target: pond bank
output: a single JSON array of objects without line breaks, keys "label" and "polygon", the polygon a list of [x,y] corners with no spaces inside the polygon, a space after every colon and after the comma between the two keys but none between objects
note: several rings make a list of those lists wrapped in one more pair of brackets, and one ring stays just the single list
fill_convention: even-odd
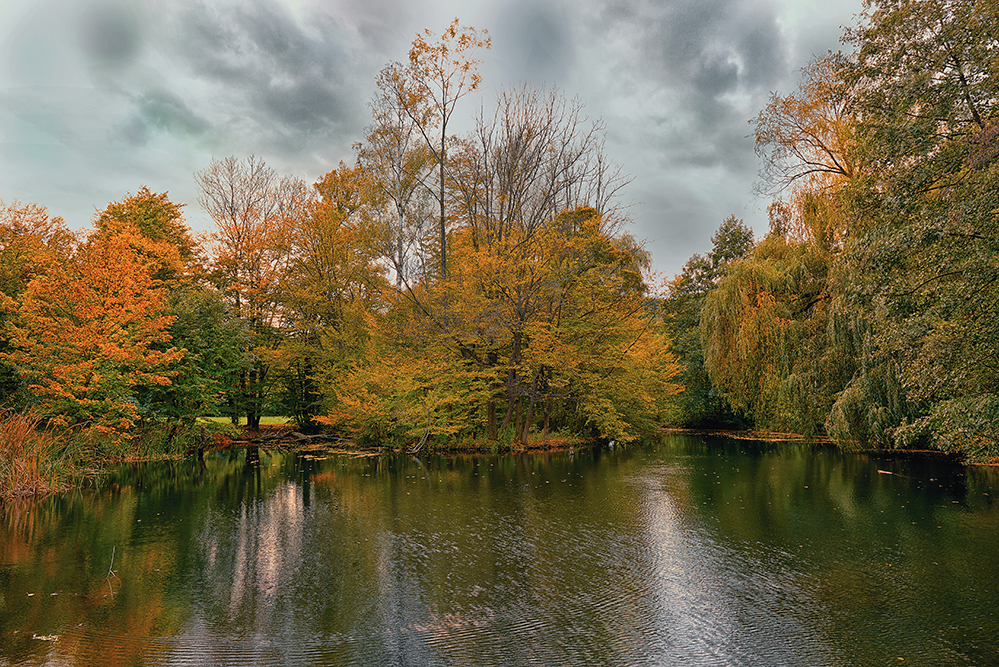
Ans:
[{"label": "pond bank", "polygon": [[969,466],[999,467],[999,456],[986,461],[969,458],[957,452],[948,452],[937,449],[884,449],[859,447],[855,448],[842,448],[835,441],[825,436],[806,436],[800,434],[746,430],[708,429],[664,428],[662,432],[668,435],[685,435],[712,438],[728,438],[736,440],[775,443],[798,443],[831,447],[840,451],[862,454],[868,454],[908,456],[931,456],[954,461]]}]

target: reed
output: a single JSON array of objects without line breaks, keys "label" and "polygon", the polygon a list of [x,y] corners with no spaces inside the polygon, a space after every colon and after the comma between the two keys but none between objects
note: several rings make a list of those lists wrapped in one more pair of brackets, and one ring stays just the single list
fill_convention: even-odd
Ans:
[{"label": "reed", "polygon": [[40,419],[30,414],[15,412],[0,413],[0,501],[17,497],[43,495],[68,489],[78,483],[88,473],[82,463],[83,457],[74,438],[61,438],[57,434],[40,427]]}]

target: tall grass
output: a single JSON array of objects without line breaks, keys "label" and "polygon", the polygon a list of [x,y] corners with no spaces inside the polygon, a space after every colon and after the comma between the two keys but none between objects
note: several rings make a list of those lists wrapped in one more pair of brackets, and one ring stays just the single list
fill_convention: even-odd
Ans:
[{"label": "tall grass", "polygon": [[87,457],[81,442],[75,438],[63,438],[52,432],[39,427],[40,419],[29,414],[12,412],[0,413],[0,500],[23,496],[40,495],[66,490],[77,484],[90,473],[85,464]]},{"label": "tall grass", "polygon": [[[196,449],[201,440],[201,424],[192,424],[171,426],[159,424],[149,425],[129,433],[106,432],[86,425],[54,430],[42,426],[44,419],[29,413],[0,411],[0,501],[18,497],[37,496],[69,490],[99,475],[104,465],[122,462],[181,458]],[[220,433],[235,435],[236,429],[230,425],[210,422],[206,425],[208,434],[213,437]]]}]

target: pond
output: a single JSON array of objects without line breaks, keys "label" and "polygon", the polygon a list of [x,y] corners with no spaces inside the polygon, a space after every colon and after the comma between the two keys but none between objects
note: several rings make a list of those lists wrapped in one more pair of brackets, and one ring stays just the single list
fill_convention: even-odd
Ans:
[{"label": "pond", "polygon": [[999,477],[993,468],[964,468],[940,458],[847,454],[828,449],[671,435],[656,444],[563,452],[415,458],[392,453],[367,457],[322,453],[261,453],[259,463],[246,465],[243,452],[209,453],[204,469],[192,461],[124,466],[103,480],[102,487],[0,509],[0,664],[19,665],[890,665],[999,665],[999,507],[994,506]]}]

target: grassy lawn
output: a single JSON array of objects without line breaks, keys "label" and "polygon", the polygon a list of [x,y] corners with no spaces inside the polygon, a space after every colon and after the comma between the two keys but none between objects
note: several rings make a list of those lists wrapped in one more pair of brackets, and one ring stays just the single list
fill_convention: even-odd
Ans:
[{"label": "grassy lawn", "polygon": [[[263,416],[260,420],[261,426],[270,425],[281,425],[294,423],[291,418],[279,416]],[[229,417],[206,417],[204,421],[222,424],[228,424],[232,422]],[[246,426],[246,421],[245,417],[240,420],[240,426]]]}]

